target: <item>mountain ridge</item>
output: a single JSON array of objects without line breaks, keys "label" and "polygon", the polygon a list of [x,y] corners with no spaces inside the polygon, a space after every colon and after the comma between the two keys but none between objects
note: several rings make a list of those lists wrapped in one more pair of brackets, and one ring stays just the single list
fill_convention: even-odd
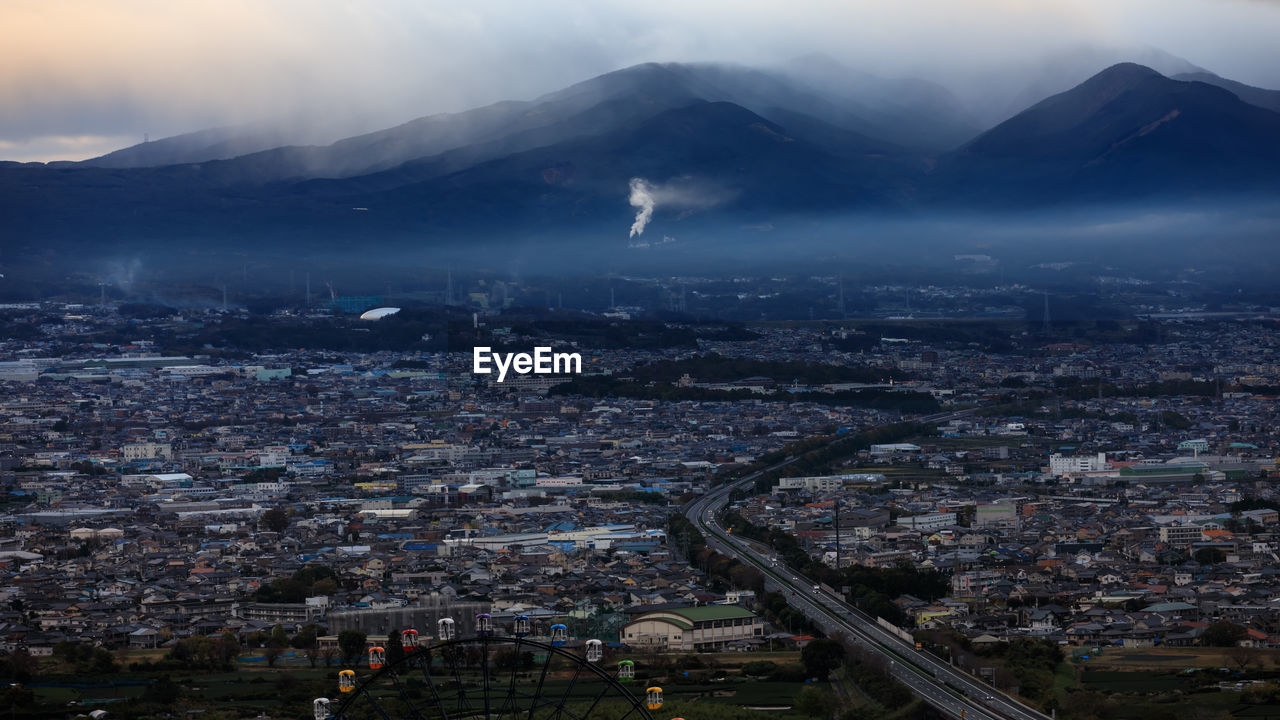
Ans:
[{"label": "mountain ridge", "polygon": [[636,211],[628,202],[628,181],[643,177],[662,193],[653,221],[656,232],[766,225],[851,213],[924,214],[940,210],[1060,207],[1064,205],[1225,198],[1280,190],[1280,113],[1261,108],[1214,84],[1172,79],[1141,65],[1122,62],[1031,106],[947,152],[933,153],[866,134],[858,129],[865,120],[806,86],[789,86],[784,76],[739,68],[651,64],[615,71],[529,101],[509,101],[449,117],[434,116],[327,145],[343,175],[315,175],[324,158],[317,147],[276,148],[228,160],[139,168],[76,165],[0,164],[0,222],[27,250],[81,252],[98,245],[214,242],[248,248],[344,247],[354,241],[393,243],[394,238],[428,238],[440,244],[481,236],[507,239],[585,232],[624,233]]}]

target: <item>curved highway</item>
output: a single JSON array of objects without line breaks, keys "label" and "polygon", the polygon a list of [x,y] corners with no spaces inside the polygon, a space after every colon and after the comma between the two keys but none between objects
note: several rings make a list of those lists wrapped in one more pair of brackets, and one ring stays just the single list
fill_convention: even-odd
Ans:
[{"label": "curved highway", "polygon": [[[765,575],[765,589],[781,591],[792,607],[802,612],[828,635],[843,633],[859,646],[883,657],[891,674],[926,702],[950,716],[967,720],[1050,720],[1049,716],[1004,694],[931,654],[916,651],[913,645],[878,624],[875,619],[850,605],[841,597],[775,560],[754,543],[733,537],[718,525],[717,517],[726,506],[733,490],[751,485],[762,473],[787,465],[797,459],[792,457],[770,467],[721,486],[686,506],[684,513],[707,538],[708,544],[716,551],[755,567]],[[967,414],[972,411],[958,411],[923,417],[921,421],[943,421]]]}]

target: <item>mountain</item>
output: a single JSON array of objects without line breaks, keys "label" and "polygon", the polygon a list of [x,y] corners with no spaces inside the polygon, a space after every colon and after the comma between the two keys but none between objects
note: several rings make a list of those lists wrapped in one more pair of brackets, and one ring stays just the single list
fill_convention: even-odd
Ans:
[{"label": "mountain", "polygon": [[1182,73],[1204,72],[1201,68],[1182,58],[1156,48],[1090,44],[1074,44],[1048,53],[1041,59],[1028,63],[1011,64],[1005,68],[992,70],[983,76],[968,96],[973,112],[989,128],[1049,97],[1069,90],[1095,75],[1100,69],[1127,62],[1142,65],[1166,76]]},{"label": "mountain", "polygon": [[[631,178],[640,177],[666,189],[667,201],[682,215],[710,212],[759,214],[898,206],[902,201],[901,178],[908,174],[900,159],[860,147],[861,137],[828,126],[825,136],[815,130],[821,121],[811,121],[807,129],[819,138],[812,141],[734,103],[699,101],[598,136],[567,141],[490,161],[435,179],[358,196],[372,211],[392,213],[408,221],[414,216],[503,225],[521,219],[543,223],[612,220],[625,229],[635,211],[621,203]],[[339,189],[338,197],[371,181],[371,177],[329,183],[328,193]]]},{"label": "mountain", "polygon": [[[777,214],[900,206],[908,192],[915,161],[852,132],[806,118],[812,141],[734,103],[698,101],[618,124],[603,133],[574,137],[485,160],[497,150],[463,148],[383,172],[346,178],[231,186],[202,174],[221,163],[121,170],[101,168],[0,168],[0,220],[19,237],[43,238],[55,244],[94,241],[150,243],[174,236],[216,238],[221,245],[288,246],[305,237],[312,248],[360,237],[420,236],[425,233],[485,234],[601,228],[624,235],[635,212],[627,203],[629,180],[638,175],[663,188],[668,199],[659,204],[658,220],[701,219],[731,213],[767,218]],[[635,100],[620,101],[620,116],[632,114]],[[585,112],[593,116],[604,112],[599,104]]]},{"label": "mountain", "polygon": [[288,145],[319,141],[326,137],[332,138],[338,130],[327,130],[322,126],[293,123],[288,125],[267,123],[214,128],[173,136],[128,147],[94,158],[78,162],[58,162],[59,166],[76,166],[114,168],[139,168],[204,162],[229,159]]},{"label": "mountain", "polygon": [[1202,82],[1228,90],[1245,102],[1275,112],[1280,112],[1280,91],[1255,87],[1221,77],[1213,73],[1205,71],[1175,74],[1171,77],[1176,80]]},{"label": "mountain", "polygon": [[932,196],[948,203],[974,203],[1000,206],[1058,204],[1069,202],[1114,202],[1147,197],[1221,196],[1241,192],[1260,192],[1276,187],[1280,178],[1280,115],[1246,103],[1227,90],[1203,83],[1172,80],[1144,66],[1124,62],[1104,70],[1073,89],[1048,98],[981,135],[954,152],[941,158],[930,182]]},{"label": "mountain", "polygon": [[[791,74],[730,66],[650,64],[619,70],[528,101],[499,103],[463,113],[430,117],[326,145],[274,148],[228,159],[142,167],[0,163],[0,227],[5,228],[7,257],[45,258],[48,263],[134,248],[147,254],[226,252],[297,254],[360,249],[436,248],[579,237],[622,247],[637,210],[627,202],[633,177],[648,181],[657,203],[649,233],[687,237],[722,235],[748,225],[802,233],[811,221],[857,213],[892,215],[962,209],[1023,209],[1201,198],[1217,201],[1280,189],[1280,114],[1245,102],[1228,90],[1203,82],[1173,80],[1143,65],[1114,65],[938,155],[926,152],[922,138],[954,131],[925,122],[900,137],[911,143],[886,141],[885,118],[910,115],[907,108],[949,107],[948,94],[925,84],[851,77],[848,88],[824,92]],[[117,165],[248,142],[233,132],[192,137],[115,157]],[[903,92],[901,101],[882,100],[883,114],[859,113],[852,98],[873,96],[858,84]]]},{"label": "mountain", "polygon": [[[878,103],[885,89],[862,105],[849,97],[830,98],[789,75],[733,65],[709,64],[648,63],[611,72],[529,101],[502,102],[460,113],[431,115],[380,131],[354,136],[324,146],[272,145],[272,138],[284,138],[282,130],[273,135],[261,129],[238,133],[233,129],[210,130],[139,145],[80,163],[84,166],[121,168],[198,163],[202,183],[228,185],[257,184],[318,178],[346,178],[388,171],[409,163],[454,153],[451,158],[418,163],[409,181],[428,179],[420,173],[457,170],[467,165],[575,138],[601,134],[697,101],[731,102],[766,117],[784,113],[793,120],[803,114],[851,134],[863,135],[861,142],[887,150],[930,149],[937,147],[937,125],[952,127],[947,115],[905,100],[894,114],[877,113],[869,108]],[[917,132],[904,116],[939,118],[923,124],[928,128]],[[969,127],[948,130],[948,141],[972,134]]]}]

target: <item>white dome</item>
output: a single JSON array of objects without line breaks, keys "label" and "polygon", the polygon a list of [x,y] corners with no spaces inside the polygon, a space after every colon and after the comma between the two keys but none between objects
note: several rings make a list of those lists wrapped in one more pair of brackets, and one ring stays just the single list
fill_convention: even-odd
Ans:
[{"label": "white dome", "polygon": [[377,320],[398,313],[401,308],[391,307],[382,307],[369,310],[365,312],[360,316],[359,320]]}]

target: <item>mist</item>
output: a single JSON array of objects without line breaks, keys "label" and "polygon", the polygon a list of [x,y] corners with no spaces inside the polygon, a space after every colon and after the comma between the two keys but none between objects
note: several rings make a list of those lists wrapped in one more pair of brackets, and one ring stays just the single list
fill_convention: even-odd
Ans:
[{"label": "mist", "polygon": [[[313,299],[325,295],[331,282],[339,295],[441,293],[447,272],[514,280],[535,276],[563,278],[615,276],[713,277],[841,274],[855,283],[907,282],[919,278],[959,278],[965,283],[992,286],[1016,283],[1065,286],[1105,275],[1158,280],[1187,277],[1216,288],[1272,288],[1280,265],[1280,248],[1274,244],[1274,228],[1280,226],[1280,207],[1274,203],[1140,204],[1013,213],[936,213],[914,216],[871,214],[775,217],[773,225],[748,225],[719,218],[688,219],[679,228],[651,226],[654,242],[629,246],[625,226],[546,236],[531,228],[495,235],[459,237],[425,248],[411,235],[383,237],[379,252],[368,253],[318,240],[306,255],[270,248],[269,244],[198,254],[181,250],[138,253],[117,245],[63,260],[53,267],[33,267],[6,280],[0,297],[21,298],[62,295],[78,283],[86,295],[96,299],[101,284],[112,299],[161,300],[171,306],[219,305],[225,287],[233,305],[258,296],[303,297],[308,279]],[[986,255],[991,261],[983,274],[974,275],[960,256]],[[678,234],[678,241],[661,242],[664,231]]]},{"label": "mist", "polygon": [[[786,5],[716,1],[692,4],[663,0],[640,4],[610,0],[548,3],[494,2],[479,8],[439,2],[391,2],[368,4],[291,0],[265,4],[241,0],[175,3],[140,0],[115,2],[14,0],[0,9],[0,42],[6,58],[0,65],[0,158],[14,160],[83,159],[149,139],[226,125],[261,121],[291,129],[298,143],[324,143],[434,113],[454,112],[506,99],[528,99],[610,70],[648,61],[726,61],[764,67],[780,67],[799,56],[820,53],[859,71],[890,77],[917,77],[940,82],[989,123],[999,119],[1037,82],[1053,93],[1113,60],[1170,57],[1248,84],[1280,88],[1280,3],[1242,0],[972,0],[911,0],[893,3],[804,0]],[[1064,53],[1087,58],[1080,68],[1063,66]]]}]

